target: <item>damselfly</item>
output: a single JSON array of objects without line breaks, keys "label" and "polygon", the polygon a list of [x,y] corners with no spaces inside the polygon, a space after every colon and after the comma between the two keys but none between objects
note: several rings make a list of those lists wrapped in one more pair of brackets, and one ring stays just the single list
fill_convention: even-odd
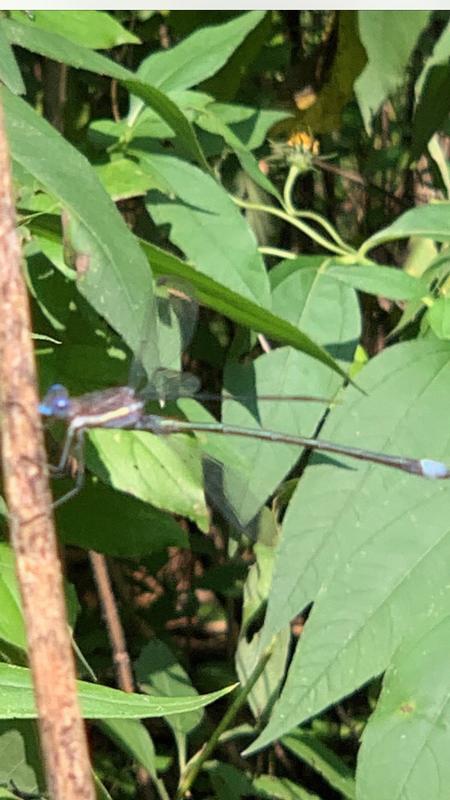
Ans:
[{"label": "damselfly", "polygon": [[[146,407],[148,400],[158,400],[162,407],[167,400],[190,397],[201,400],[219,399],[212,393],[198,393],[199,382],[196,376],[160,368],[159,330],[149,324],[148,330],[141,343],[140,357],[134,360],[131,372],[130,385],[87,393],[77,397],[70,397],[68,390],[60,384],[52,385],[38,408],[43,416],[67,422],[67,430],[59,463],[54,471],[61,474],[65,472],[72,449],[78,461],[76,482],[72,490],[57,500],[55,505],[60,505],[78,492],[83,485],[85,468],[84,447],[84,435],[87,430],[101,428],[147,431],[158,436],[193,433],[219,435],[269,443],[278,446],[286,445],[350,457],[357,460],[375,463],[411,474],[433,479],[445,479],[450,477],[450,471],[444,463],[426,458],[422,459],[399,456],[298,434],[297,426],[287,432],[220,422],[181,420],[148,413]],[[196,314],[191,299],[182,292],[176,292],[175,296],[162,297],[157,312],[160,324],[164,329],[164,347],[173,340],[174,357],[185,349],[194,329]],[[272,401],[272,405],[288,400],[308,400],[330,404],[328,399],[307,396],[287,395],[280,397],[258,394],[254,401],[265,400]],[[152,346],[156,351],[150,383],[144,370],[142,355]],[[266,485],[260,495],[269,488],[260,505],[265,501],[273,488]],[[228,398],[236,402],[244,399],[237,393]],[[179,332],[172,339],[167,335],[174,330]],[[137,389],[146,379],[148,384],[141,389]],[[250,487],[249,492],[252,506],[254,498]],[[227,395],[218,397],[221,401],[227,399]],[[168,363],[173,363],[175,359],[169,358]],[[316,417],[312,424],[317,425]]]},{"label": "damselfly", "polygon": [[140,397],[133,388],[126,386],[94,392],[71,398],[66,388],[56,383],[48,391],[39,407],[40,413],[45,416],[66,421],[68,426],[61,457],[56,469],[60,473],[64,471],[73,445],[78,461],[78,471],[75,487],[54,504],[59,505],[75,495],[82,488],[84,477],[84,434],[88,429],[103,428],[129,429],[149,432],[159,436],[183,433],[202,433],[257,439],[267,442],[296,445],[302,448],[340,455],[378,464],[408,473],[430,479],[446,479],[450,477],[450,470],[444,463],[426,458],[419,459],[373,451],[320,439],[287,434],[274,431],[248,428],[220,423],[190,422],[145,413],[146,397]]}]

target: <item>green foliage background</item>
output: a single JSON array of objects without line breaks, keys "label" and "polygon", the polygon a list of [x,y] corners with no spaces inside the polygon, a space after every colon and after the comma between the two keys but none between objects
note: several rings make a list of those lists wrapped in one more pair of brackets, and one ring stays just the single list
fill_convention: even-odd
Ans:
[{"label": "green foliage background", "polygon": [[[450,460],[447,428],[450,364],[448,128],[450,29],[447,11],[255,11],[246,13],[201,11],[13,11],[0,17],[0,74],[43,392],[54,381],[65,383],[73,395],[126,382],[131,361],[137,355],[150,378],[161,367],[195,372],[207,392],[246,396],[245,402],[204,403],[186,398],[167,405],[164,414],[307,435],[396,454]],[[367,463],[302,453],[298,447],[203,436],[156,437],[144,432],[98,430],[88,435],[88,480],[80,496],[57,511],[58,531],[66,548],[69,613],[79,654],[80,694],[91,728],[99,797],[135,797],[140,790],[134,768],[144,766],[157,797],[183,797],[194,782],[195,797],[357,798],[361,800],[443,800],[448,796],[449,704],[448,654],[450,537],[447,486]],[[0,796],[11,797],[14,789],[43,792],[22,617],[9,546],[0,549],[0,635],[4,663],[0,664]],[[109,645],[87,563],[88,550],[107,554],[139,694],[117,692]],[[245,526],[257,514],[256,542],[218,517],[212,525],[204,495],[201,457],[204,452],[225,464],[225,494]],[[189,346],[174,317],[164,318],[155,279],[163,277],[176,287],[189,287],[201,306],[198,330]],[[329,405],[258,399],[259,395],[312,395],[330,399]],[[63,433],[56,427],[49,438],[49,458],[56,460]],[[238,677],[242,684],[234,700],[221,699]],[[71,485],[69,479],[54,488],[61,495]],[[207,742],[218,743],[213,754],[201,750]]]}]

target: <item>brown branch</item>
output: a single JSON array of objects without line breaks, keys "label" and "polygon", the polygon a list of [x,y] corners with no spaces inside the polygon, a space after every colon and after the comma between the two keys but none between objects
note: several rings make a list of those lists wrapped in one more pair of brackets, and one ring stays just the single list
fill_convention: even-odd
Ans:
[{"label": "brown branch", "polygon": [[[116,671],[117,681],[119,688],[126,692],[133,693],[135,689],[130,659],[127,648],[126,641],[111,583],[106,560],[104,555],[91,550],[89,556],[106,625],[113,654],[113,659]],[[151,797],[151,779],[145,768],[139,767],[137,771],[137,778],[145,797]]]},{"label": "brown branch", "polygon": [[75,668],[65,610],[62,576],[51,512],[51,501],[46,472],[46,457],[41,426],[37,408],[38,400],[27,294],[21,268],[21,252],[16,228],[8,145],[4,127],[3,110],[0,103],[0,295],[2,307],[0,317],[0,368],[2,452],[4,483],[8,507],[11,538],[16,558],[16,566],[22,599],[43,756],[49,794],[52,800],[94,800],[95,794],[92,782],[86,737],[76,695]]},{"label": "brown branch", "polygon": [[106,624],[113,654],[114,665],[116,670],[118,687],[126,692],[134,692],[134,684],[130,661],[122,625],[117,608],[104,555],[90,550],[89,556],[98,592],[103,614]]}]

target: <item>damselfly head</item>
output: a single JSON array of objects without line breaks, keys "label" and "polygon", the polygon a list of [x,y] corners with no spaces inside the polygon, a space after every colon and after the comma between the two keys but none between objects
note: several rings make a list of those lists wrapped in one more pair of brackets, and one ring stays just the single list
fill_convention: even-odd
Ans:
[{"label": "damselfly head", "polygon": [[62,384],[53,384],[50,388],[39,405],[39,412],[45,416],[51,416],[63,419],[66,418],[69,412],[71,403],[68,391]]}]

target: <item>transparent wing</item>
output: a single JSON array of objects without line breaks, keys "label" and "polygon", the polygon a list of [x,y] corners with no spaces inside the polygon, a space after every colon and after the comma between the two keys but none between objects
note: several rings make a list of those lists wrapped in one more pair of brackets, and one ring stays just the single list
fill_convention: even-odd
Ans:
[{"label": "transparent wing", "polygon": [[190,373],[181,373],[174,370],[159,368],[153,374],[151,382],[141,394],[145,400],[157,400],[162,406],[166,401],[175,400],[181,397],[191,397],[196,394],[200,386],[200,381],[196,376]]},{"label": "transparent wing", "polygon": [[193,287],[178,279],[162,278],[157,283],[154,302],[149,304],[145,317],[143,334],[138,352],[132,364],[128,383],[146,400],[157,400],[162,408],[166,402],[185,397],[192,397],[203,402],[216,402],[233,401],[254,406],[256,400],[314,402],[332,405],[334,401],[329,398],[300,395],[277,396],[273,395],[255,395],[250,392],[236,395],[200,392],[200,381],[194,374],[180,371],[182,354],[188,347],[193,337],[198,319],[198,305],[195,299]]},{"label": "transparent wing", "polygon": [[233,530],[244,534],[253,540],[258,539],[259,523],[259,517],[265,505],[253,498],[249,499],[249,507],[256,511],[249,517],[245,512],[236,502],[236,493],[230,494],[230,486],[242,486],[246,481],[246,475],[242,465],[238,467],[232,467],[209,455],[203,454],[202,458],[203,478],[205,497],[213,509],[217,510],[220,514],[229,524]]},{"label": "transparent wing", "polygon": [[[190,343],[195,330],[198,314],[198,306],[193,298],[191,288],[181,281],[164,278],[158,280],[155,290],[154,302],[149,304],[145,317],[141,341],[130,370],[129,383],[133,388],[148,397],[157,399],[162,403],[171,397],[186,395],[188,385],[190,394],[195,393],[194,383],[198,389],[198,381],[192,377],[186,380],[179,371],[181,366],[181,355]],[[177,374],[180,390],[175,392]]]},{"label": "transparent wing", "polygon": [[160,354],[160,367],[180,370],[180,356],[188,347],[192,340],[198,320],[198,305],[195,299],[195,293],[193,287],[182,281],[163,278],[158,281],[157,290],[157,303],[159,330],[158,335],[158,342]]}]

